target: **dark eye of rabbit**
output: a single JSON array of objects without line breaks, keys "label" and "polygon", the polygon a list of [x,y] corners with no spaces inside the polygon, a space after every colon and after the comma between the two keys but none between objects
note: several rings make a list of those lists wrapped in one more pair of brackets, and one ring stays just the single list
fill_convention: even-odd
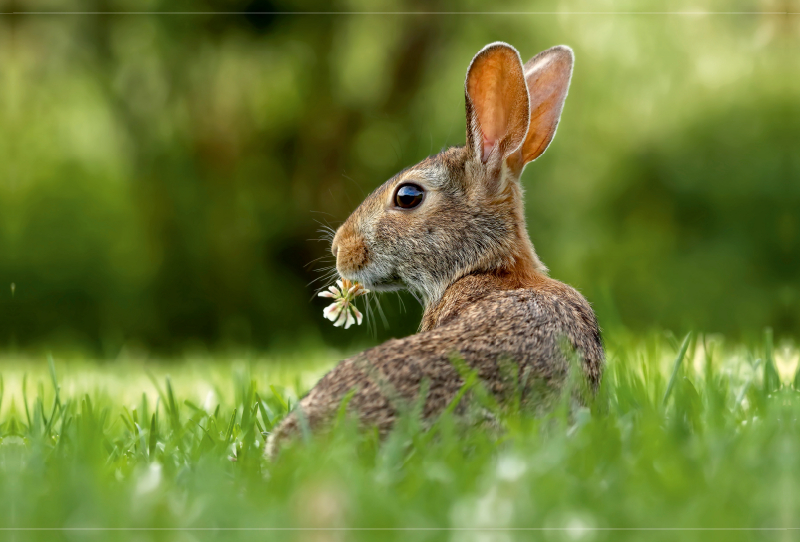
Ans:
[{"label": "dark eye of rabbit", "polygon": [[419,205],[423,199],[424,191],[421,187],[413,184],[404,184],[396,191],[395,202],[398,207],[405,209],[410,209]]}]

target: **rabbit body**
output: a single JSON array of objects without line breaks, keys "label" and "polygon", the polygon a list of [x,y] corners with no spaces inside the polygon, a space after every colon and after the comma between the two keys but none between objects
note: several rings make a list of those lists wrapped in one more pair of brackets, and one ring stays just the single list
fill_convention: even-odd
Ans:
[{"label": "rabbit body", "polygon": [[[568,350],[573,348],[582,360],[583,373],[593,390],[599,382],[605,360],[597,321],[588,302],[573,288],[551,278],[532,247],[525,224],[522,187],[519,178],[525,165],[543,153],[553,138],[571,78],[573,58],[571,49],[561,46],[544,51],[523,65],[515,48],[495,42],[478,53],[469,67],[466,84],[467,145],[449,149],[399,173],[372,193],[338,230],[332,246],[340,275],[376,291],[409,288],[424,300],[425,309],[419,333],[402,339],[393,339],[341,362],[314,387],[270,435],[266,452],[273,456],[282,442],[298,434],[305,423],[310,430],[324,427],[341,408],[343,398],[352,392],[347,408],[365,425],[387,433],[404,407],[422,400],[422,417],[431,421],[449,405],[464,383],[453,361],[457,356],[479,375],[484,387],[502,401],[512,396],[516,386],[523,382],[524,401],[537,407],[551,403],[563,386],[569,372]],[[512,363],[516,374],[509,376],[508,361]]]}]

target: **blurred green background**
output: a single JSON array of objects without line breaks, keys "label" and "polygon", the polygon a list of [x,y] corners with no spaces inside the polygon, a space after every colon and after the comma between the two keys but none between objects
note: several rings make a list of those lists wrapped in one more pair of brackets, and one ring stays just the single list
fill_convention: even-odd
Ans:
[{"label": "blurred green background", "polygon": [[[746,337],[772,325],[778,335],[798,335],[800,322],[800,15],[553,14],[477,15],[26,15],[0,18],[0,175],[0,349],[77,348],[112,357],[124,349],[169,353],[186,349],[282,348],[301,342],[345,347],[415,332],[421,310],[411,298],[384,297],[389,329],[378,323],[376,337],[364,327],[346,333],[327,324],[310,283],[331,263],[317,228],[341,223],[369,191],[401,169],[449,145],[464,144],[463,75],[474,53],[490,41],[505,40],[519,49],[524,60],[552,45],[569,44],[577,54],[574,77],[557,137],[547,153],[524,172],[530,235],[553,276],[579,288],[594,305],[603,328],[698,330]],[[254,2],[150,2],[90,2],[80,8],[101,11],[413,11],[434,9],[424,2]],[[637,2],[527,2],[502,6],[507,11],[663,11],[667,10],[800,11],[797,1],[694,3],[684,6]],[[62,9],[56,2],[16,2],[4,10],[41,11]],[[472,11],[501,8],[477,2],[441,3],[436,9]]]}]

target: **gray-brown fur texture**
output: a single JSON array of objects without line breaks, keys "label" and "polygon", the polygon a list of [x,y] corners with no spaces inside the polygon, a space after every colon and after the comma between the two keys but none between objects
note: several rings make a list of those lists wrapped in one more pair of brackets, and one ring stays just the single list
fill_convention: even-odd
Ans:
[{"label": "gray-brown fur texture", "polygon": [[[534,406],[547,403],[564,386],[569,370],[567,345],[581,357],[584,376],[592,389],[597,388],[605,360],[598,325],[590,305],[576,290],[547,276],[547,271],[535,253],[527,232],[523,209],[523,193],[519,178],[526,164],[541,155],[553,139],[567,93],[573,65],[573,52],[563,45],[542,52],[523,65],[517,51],[505,43],[493,43],[479,52],[468,67],[466,87],[467,146],[449,149],[401,172],[374,191],[338,230],[332,245],[340,275],[376,291],[409,288],[424,301],[425,309],[418,335],[389,341],[339,363],[300,402],[296,410],[277,427],[268,440],[266,453],[273,457],[282,443],[300,432],[302,424],[319,431],[336,415],[345,396],[353,392],[347,408],[365,426],[377,427],[382,435],[389,431],[404,406],[418,401],[421,387],[427,387],[422,415],[429,421],[445,410],[464,383],[452,360],[459,357],[479,375],[485,388],[501,401],[513,395],[514,382],[525,382],[524,399]],[[395,196],[398,187],[408,183],[421,187],[425,194],[421,204],[411,210],[398,207]],[[510,380],[503,367],[513,360],[518,375]]]}]

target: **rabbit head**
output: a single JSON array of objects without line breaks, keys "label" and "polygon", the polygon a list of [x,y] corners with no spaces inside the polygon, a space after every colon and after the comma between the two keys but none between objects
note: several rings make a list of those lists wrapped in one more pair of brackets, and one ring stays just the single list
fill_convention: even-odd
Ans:
[{"label": "rabbit head", "polygon": [[464,276],[475,273],[494,273],[505,276],[522,286],[546,270],[536,255],[527,233],[523,209],[523,194],[519,179],[525,165],[543,153],[554,136],[569,86],[573,63],[573,50],[563,45],[541,52],[523,65],[518,52],[507,43],[489,44],[474,57],[468,69],[465,83],[467,138],[465,147],[452,147],[397,174],[370,194],[338,230],[332,244],[337,270],[342,277],[362,283],[373,291],[407,288],[423,297],[427,305],[437,302],[450,284]]}]

